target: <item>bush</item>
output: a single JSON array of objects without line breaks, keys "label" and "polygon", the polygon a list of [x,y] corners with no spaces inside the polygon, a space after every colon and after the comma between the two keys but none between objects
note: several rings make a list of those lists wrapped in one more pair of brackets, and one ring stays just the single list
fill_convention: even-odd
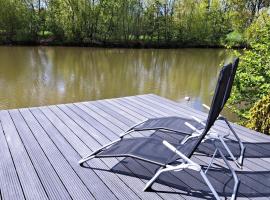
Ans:
[{"label": "bush", "polygon": [[51,32],[49,31],[41,31],[36,34],[40,37],[38,38],[46,39],[51,37],[55,35]]},{"label": "bush", "polygon": [[226,35],[226,37],[225,41],[227,45],[232,46],[242,45],[245,44],[245,41],[242,34],[236,31],[234,31]]},{"label": "bush", "polygon": [[246,125],[247,127],[255,130],[269,135],[270,133],[270,92],[268,95],[264,97],[255,104],[251,109],[249,113],[250,113],[249,119]]},{"label": "bush", "polygon": [[270,90],[270,20],[268,20],[263,28],[258,28],[252,40],[251,45],[251,49],[244,51],[240,57],[240,61],[230,101],[230,104],[234,110],[242,120],[248,119],[249,114],[249,110],[253,107],[256,102],[260,100],[264,96],[268,95]]}]

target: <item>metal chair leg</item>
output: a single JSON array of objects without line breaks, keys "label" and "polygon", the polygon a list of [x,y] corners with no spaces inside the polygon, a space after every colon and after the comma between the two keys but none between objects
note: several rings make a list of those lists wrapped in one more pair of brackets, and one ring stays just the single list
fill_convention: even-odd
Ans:
[{"label": "metal chair leg", "polygon": [[225,149],[228,153],[231,158],[234,162],[238,168],[242,169],[242,167],[236,158],[232,153],[231,151],[221,136],[218,137]]},{"label": "metal chair leg", "polygon": [[143,191],[147,191],[150,187],[151,189],[151,187],[155,181],[159,176],[160,174],[164,172],[164,168],[162,167],[160,167],[158,171],[156,173],[146,184],[143,190]]},{"label": "metal chair leg", "polygon": [[237,192],[239,187],[240,181],[237,176],[235,171],[231,166],[220,149],[218,149],[219,152],[224,162],[227,166],[231,172],[235,183],[234,185],[233,192],[231,198],[231,200],[235,200],[237,196]]},{"label": "metal chair leg", "polygon": [[240,155],[238,159],[238,164],[239,162],[240,166],[243,166],[244,155],[246,148],[237,134],[231,125],[225,117],[221,116],[217,119],[220,120],[226,121],[225,122],[229,128],[230,130],[233,134],[237,140],[240,148]]},{"label": "metal chair leg", "polygon": [[200,174],[206,183],[216,199],[216,200],[220,200],[220,198],[213,186],[209,180],[206,175],[203,171],[202,169],[200,172]]}]

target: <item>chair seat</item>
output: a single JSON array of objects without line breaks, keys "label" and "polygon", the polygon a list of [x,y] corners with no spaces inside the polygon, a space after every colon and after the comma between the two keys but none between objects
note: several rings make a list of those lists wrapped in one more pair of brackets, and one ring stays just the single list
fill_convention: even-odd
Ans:
[{"label": "chair seat", "polygon": [[[164,166],[173,162],[180,158],[180,157],[170,150],[162,143],[163,141],[162,139],[151,137],[137,137],[135,138],[127,138],[123,139],[109,148],[97,154],[96,157],[131,157],[135,158],[156,164],[162,166]],[[194,148],[194,144],[196,143],[196,138],[183,145],[177,145],[176,148],[188,157],[192,152]]]},{"label": "chair seat", "polygon": [[187,134],[189,134],[193,133],[193,130],[192,130],[184,124],[187,122],[199,130],[204,128],[204,126],[192,119],[185,118],[179,117],[163,117],[159,118],[155,118],[149,119],[142,123],[132,128],[136,131],[150,130],[163,129],[175,131]]}]

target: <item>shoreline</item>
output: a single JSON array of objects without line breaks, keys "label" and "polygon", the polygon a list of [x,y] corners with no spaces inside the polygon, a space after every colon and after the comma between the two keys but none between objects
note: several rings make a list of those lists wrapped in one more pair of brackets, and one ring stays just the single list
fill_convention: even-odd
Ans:
[{"label": "shoreline", "polygon": [[[29,41],[26,41],[22,42],[0,42],[0,46],[35,46],[62,47],[85,47],[106,48],[117,48],[150,49],[174,49],[195,48],[205,48],[220,49],[220,48],[224,49],[228,48],[228,47],[224,45],[220,45],[212,44],[214,45],[200,44],[190,44],[171,42],[163,42],[159,43],[153,42],[149,42],[135,41],[124,43],[126,42],[93,42],[89,43],[75,42],[41,42],[43,41],[35,42]],[[237,45],[239,46],[235,46],[229,47],[232,49],[240,49],[249,48],[248,46],[242,45]]]}]

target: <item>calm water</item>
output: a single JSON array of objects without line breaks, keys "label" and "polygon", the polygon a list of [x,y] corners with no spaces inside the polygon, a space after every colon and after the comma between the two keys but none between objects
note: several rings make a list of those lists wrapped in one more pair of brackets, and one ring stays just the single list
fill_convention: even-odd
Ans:
[{"label": "calm water", "polygon": [[[56,47],[0,47],[0,109],[5,109],[38,106],[44,105],[75,102],[117,97],[149,93],[153,93],[178,101],[183,101],[184,96],[190,96],[191,100],[188,104],[198,109],[202,109],[201,103],[210,103],[220,67],[220,63],[231,60],[230,53],[220,49],[180,49],[176,50],[108,49],[82,48]],[[228,112],[224,112],[230,119],[234,119],[233,115]]]}]

